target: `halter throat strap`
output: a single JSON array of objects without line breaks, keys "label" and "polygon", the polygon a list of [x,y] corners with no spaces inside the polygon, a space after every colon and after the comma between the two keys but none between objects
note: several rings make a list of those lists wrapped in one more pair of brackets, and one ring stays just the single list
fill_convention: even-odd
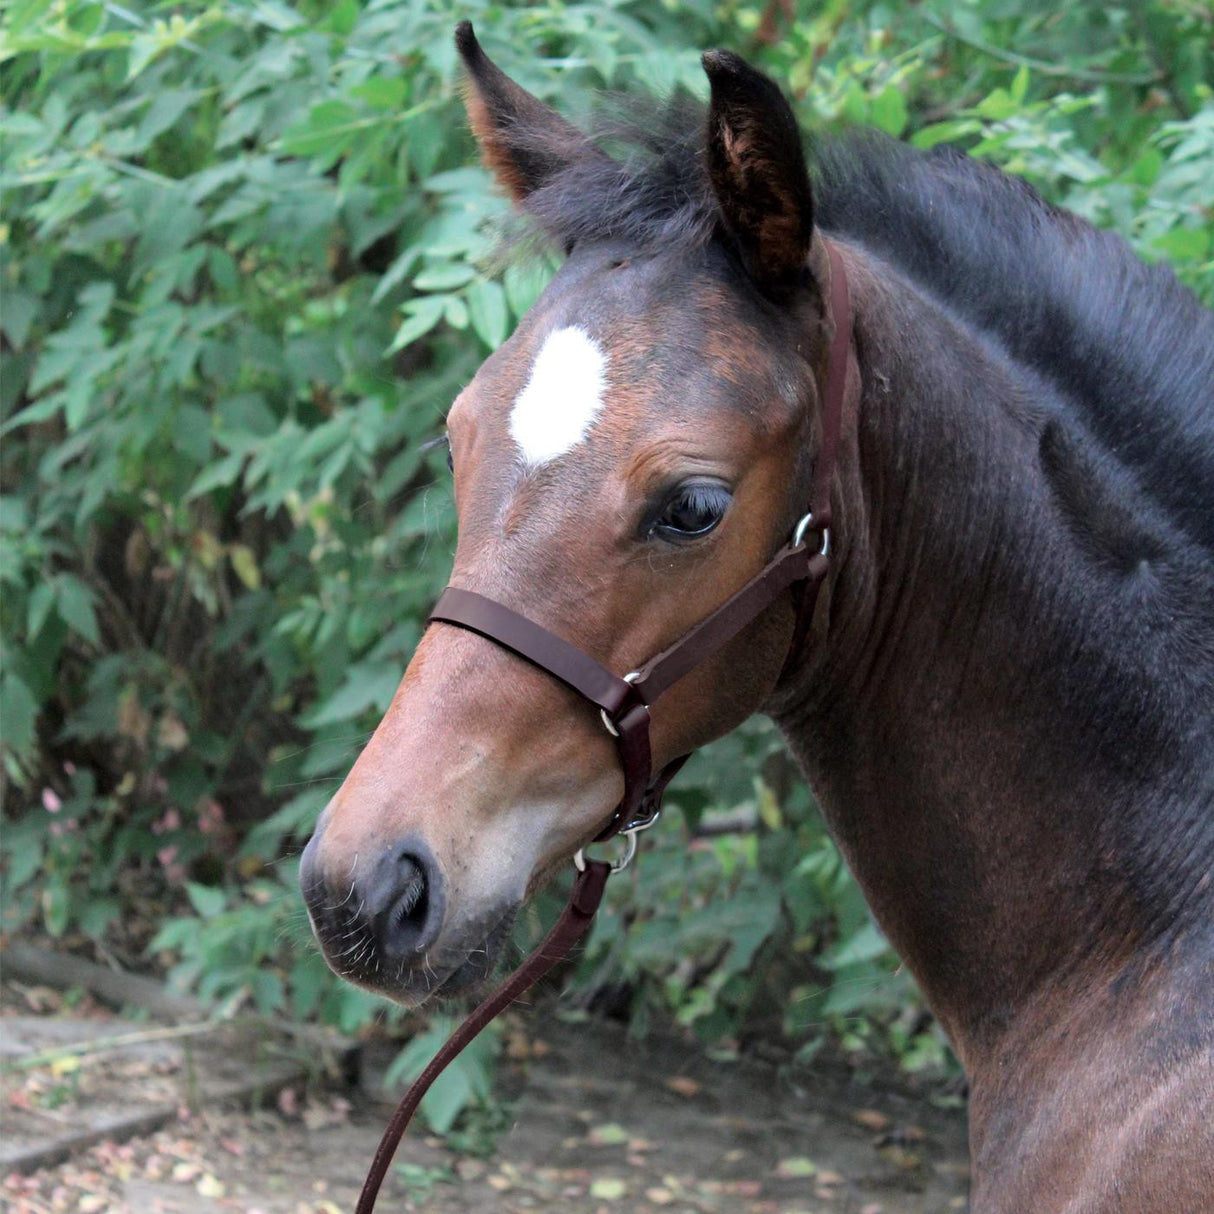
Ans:
[{"label": "halter throat strap", "polygon": [[[679,756],[654,774],[649,739],[650,707],[668,688],[722,647],[791,587],[802,586],[793,647],[808,627],[828,565],[831,489],[841,431],[852,327],[849,291],[842,259],[833,244],[823,238],[831,270],[830,314],[834,327],[822,404],[820,440],[811,479],[808,512],[795,526],[790,540],[753,579],[676,641],[622,679],[563,638],[505,606],[476,593],[450,586],[444,590],[428,619],[466,629],[492,641],[554,676],[599,708],[604,723],[616,737],[625,783],[624,796],[596,841],[624,832],[634,845],[636,833],[656,821],[663,792],[688,756]],[[355,1214],[370,1214],[401,1137],[430,1085],[481,1029],[555,965],[590,927],[613,868],[600,860],[580,861],[568,903],[550,933],[518,970],[501,983],[460,1025],[405,1094],[385,1130],[360,1195]]]}]

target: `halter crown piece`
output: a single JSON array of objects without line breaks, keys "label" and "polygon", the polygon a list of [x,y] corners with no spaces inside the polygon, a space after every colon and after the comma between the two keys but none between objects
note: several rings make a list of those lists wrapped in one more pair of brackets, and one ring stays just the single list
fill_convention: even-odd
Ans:
[{"label": "halter crown piece", "polygon": [[[684,754],[653,774],[649,736],[650,707],[664,691],[725,644],[790,587],[802,586],[794,643],[808,625],[828,564],[831,485],[840,435],[852,324],[848,286],[841,258],[833,244],[824,240],[831,268],[830,308],[834,326],[823,403],[821,441],[811,480],[808,512],[796,523],[790,540],[752,580],[667,648],[622,679],[554,633],[498,603],[473,592],[449,586],[443,591],[428,619],[476,632],[553,675],[600,709],[604,725],[616,739],[625,781],[624,796],[595,842],[623,834],[629,843],[623,858],[614,865],[576,855],[577,872],[568,903],[552,929],[528,959],[466,1018],[404,1095],[385,1130],[356,1205],[356,1214],[370,1214],[394,1153],[420,1101],[439,1074],[485,1026],[557,963],[590,927],[611,873],[625,867],[636,851],[636,835],[656,822],[666,786],[686,761]],[[819,537],[816,549],[806,542],[810,535]]]}]

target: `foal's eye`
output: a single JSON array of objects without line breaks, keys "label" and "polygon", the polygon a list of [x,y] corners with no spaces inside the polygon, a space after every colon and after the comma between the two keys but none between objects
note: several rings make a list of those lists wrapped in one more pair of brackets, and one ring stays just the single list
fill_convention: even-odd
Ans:
[{"label": "foal's eye", "polygon": [[676,541],[701,537],[709,533],[719,524],[730,504],[731,496],[726,486],[715,482],[693,481],[679,486],[667,500],[649,530],[649,534]]}]

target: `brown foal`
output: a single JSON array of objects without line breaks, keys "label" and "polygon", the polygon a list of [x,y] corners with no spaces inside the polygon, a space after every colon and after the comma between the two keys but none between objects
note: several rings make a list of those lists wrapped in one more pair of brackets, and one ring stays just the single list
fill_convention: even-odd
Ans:
[{"label": "brown foal", "polygon": [[[1142,266],[1125,247],[980,163],[866,139],[823,152],[813,188],[792,112],[774,84],[731,54],[704,56],[712,93],[706,123],[675,107],[637,136],[650,155],[619,162],[499,72],[464,25],[459,31],[472,125],[498,181],[569,256],[541,299],[455,402],[448,419],[460,532],[450,584],[514,609],[622,676],[685,633],[768,564],[802,515],[819,442],[830,332],[828,235],[847,269],[854,329],[833,500],[831,570],[811,618],[791,589],[665,693],[650,715],[654,772],[762,710],[778,721],[883,929],[920,982],[969,1075],[975,1211],[1214,1211],[1214,561],[1214,319],[1162,269]],[[625,787],[614,741],[594,707],[548,674],[474,632],[437,622],[425,633],[388,713],[322,817],[301,868],[308,908],[331,965],[350,979],[407,1004],[471,987],[486,977],[520,903],[605,828]]]}]

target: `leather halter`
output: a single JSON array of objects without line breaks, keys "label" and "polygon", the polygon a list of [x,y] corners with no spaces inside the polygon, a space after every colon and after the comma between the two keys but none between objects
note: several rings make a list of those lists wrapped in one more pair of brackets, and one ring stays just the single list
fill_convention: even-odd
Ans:
[{"label": "leather halter", "polygon": [[[807,514],[798,522],[789,541],[755,577],[681,637],[623,679],[562,638],[507,607],[474,592],[447,586],[428,619],[467,629],[498,644],[556,677],[599,708],[604,723],[616,739],[625,780],[625,795],[595,839],[597,843],[622,832],[630,838],[627,856],[618,866],[576,855],[577,873],[568,903],[551,932],[522,965],[468,1016],[406,1092],[384,1132],[356,1208],[356,1214],[371,1214],[380,1186],[411,1117],[433,1081],[482,1028],[561,959],[592,924],[609,875],[632,859],[636,834],[657,820],[664,789],[689,756],[679,756],[654,775],[649,737],[650,707],[663,692],[719,649],[791,587],[802,586],[793,646],[808,626],[828,565],[831,486],[841,429],[852,325],[849,292],[842,260],[834,245],[823,238],[831,267],[830,314],[834,324],[823,403],[821,438],[811,481]],[[806,541],[809,534],[819,537],[816,550]]]}]

